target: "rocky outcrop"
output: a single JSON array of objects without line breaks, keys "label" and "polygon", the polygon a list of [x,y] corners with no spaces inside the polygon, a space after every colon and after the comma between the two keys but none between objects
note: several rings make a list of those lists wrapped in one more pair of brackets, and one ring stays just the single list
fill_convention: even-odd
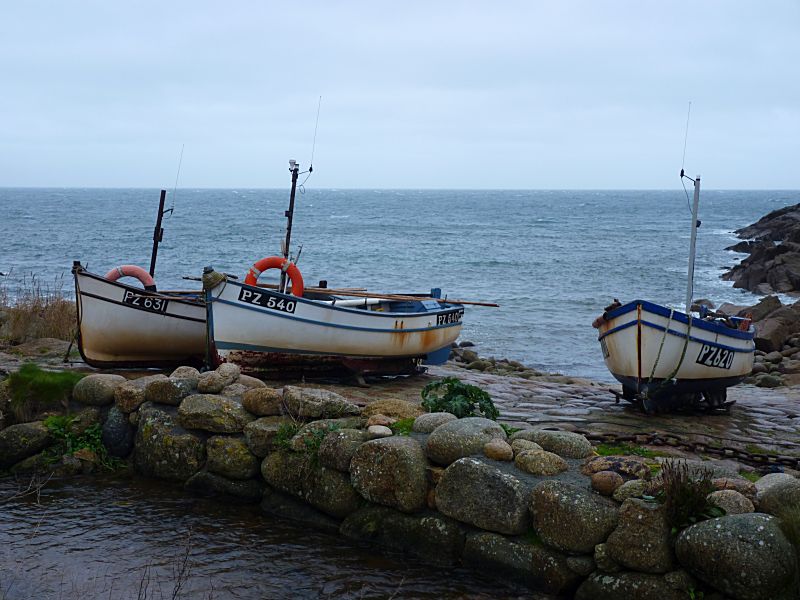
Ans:
[{"label": "rocky outcrop", "polygon": [[414,512],[420,510],[425,504],[427,489],[426,469],[427,461],[420,444],[413,438],[394,436],[370,441],[357,447],[350,464],[350,475],[353,486],[365,499],[378,504],[388,506],[404,512]]},{"label": "rocky outcrop", "polygon": [[426,445],[427,456],[435,463],[446,466],[463,457],[482,454],[484,445],[489,442],[496,439],[506,440],[505,431],[494,421],[480,417],[467,417],[442,424],[433,431],[428,438]]},{"label": "rocky outcrop", "polygon": [[675,548],[679,562],[694,576],[737,600],[783,599],[796,598],[794,591],[789,591],[790,586],[796,585],[797,567],[795,551],[781,530],[777,519],[767,515],[754,513],[728,516],[701,522],[684,530],[677,539]]},{"label": "rocky outcrop", "polygon": [[[517,478],[477,459],[471,458],[462,458],[450,465],[444,472],[436,488],[435,494],[436,506],[440,512],[457,520],[487,530],[505,534],[523,534],[531,524],[528,509],[530,492]],[[493,491],[488,495],[487,490]]]},{"label": "rocky outcrop", "polygon": [[747,252],[751,255],[722,276],[725,279],[734,281],[734,287],[744,288],[757,293],[766,294],[777,292],[786,293],[800,290],[800,204],[773,211],[755,223],[736,232],[739,238],[755,240],[746,246],[737,245],[728,249]]},{"label": "rocky outcrop", "polygon": [[572,485],[553,480],[548,480],[537,485],[532,494],[531,509],[534,529],[545,543],[554,548],[570,553],[591,553],[596,545],[604,541],[617,525],[618,517],[616,504]]}]

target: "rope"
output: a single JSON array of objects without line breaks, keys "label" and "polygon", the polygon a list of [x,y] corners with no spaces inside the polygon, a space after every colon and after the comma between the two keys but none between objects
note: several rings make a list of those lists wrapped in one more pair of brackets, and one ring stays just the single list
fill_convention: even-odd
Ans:
[{"label": "rope", "polygon": [[648,384],[652,383],[654,376],[656,370],[661,356],[664,344],[667,337],[673,316],[674,311],[671,307],[668,322],[663,335],[659,348],[656,359],[653,366],[648,382]]},{"label": "rope", "polygon": [[[671,373],[665,378],[661,382],[651,393],[648,389],[645,393],[646,396],[653,399],[675,376],[678,372],[684,360],[690,339],[692,324],[692,314],[687,312],[688,322],[687,331],[684,344],[680,358],[677,364]],[[651,382],[652,380],[652,374],[651,376]]]}]

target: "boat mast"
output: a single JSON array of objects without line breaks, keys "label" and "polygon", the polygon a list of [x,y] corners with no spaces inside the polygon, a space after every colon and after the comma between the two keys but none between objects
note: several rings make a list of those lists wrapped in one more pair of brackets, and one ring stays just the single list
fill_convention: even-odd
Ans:
[{"label": "boat mast", "polygon": [[[285,213],[287,220],[287,224],[285,241],[282,245],[282,252],[284,259],[288,260],[290,255],[290,247],[292,228],[293,215],[297,182],[299,170],[299,164],[293,159],[289,159],[289,169],[292,176],[289,208]],[[286,272],[282,270],[280,282],[280,292],[285,293],[286,289],[287,279]]]},{"label": "boat mast", "polygon": [[163,236],[162,219],[165,213],[164,209],[166,194],[166,190],[161,189],[160,194],[159,208],[153,236],[153,247],[152,249],[149,273],[151,277],[154,277],[158,248],[159,243],[163,240]]},{"label": "boat mast", "polygon": [[[688,269],[688,276],[686,300],[686,314],[689,315],[691,311],[691,305],[693,293],[693,281],[695,261],[696,240],[697,228],[699,224],[698,219],[699,198],[700,188],[700,176],[698,175],[694,180],[694,191],[692,211],[692,220]],[[683,177],[683,169],[681,174]]]}]

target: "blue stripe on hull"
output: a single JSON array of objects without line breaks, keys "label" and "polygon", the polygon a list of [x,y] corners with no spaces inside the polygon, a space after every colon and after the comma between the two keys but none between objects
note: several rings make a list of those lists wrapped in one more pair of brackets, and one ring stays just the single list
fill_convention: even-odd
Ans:
[{"label": "blue stripe on hull", "polygon": [[[745,353],[751,353],[755,351],[755,348],[738,348],[712,341],[701,339],[690,335],[688,340],[713,347],[727,350],[732,352]],[[614,328],[599,336],[598,340],[601,340],[617,332],[628,328],[637,325],[638,321],[634,320],[620,326]],[[648,321],[642,320],[641,324],[661,332],[665,332],[666,328],[660,325]],[[668,334],[684,339],[688,336],[684,333],[669,329]],[[695,325],[694,319],[692,326]]]}]

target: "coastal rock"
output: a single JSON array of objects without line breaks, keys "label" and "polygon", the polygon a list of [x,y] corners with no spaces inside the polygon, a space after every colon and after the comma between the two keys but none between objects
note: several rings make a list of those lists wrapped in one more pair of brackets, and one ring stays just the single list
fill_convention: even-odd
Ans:
[{"label": "coastal rock", "polygon": [[178,423],[186,429],[195,429],[218,433],[235,433],[242,432],[245,426],[256,418],[251,415],[236,401],[219,396],[206,394],[195,394],[189,396],[182,401],[178,410]]},{"label": "coastal rock", "polygon": [[328,433],[346,428],[357,428],[359,424],[359,419],[351,417],[338,419],[324,419],[309,422],[301,427],[290,441],[289,448],[296,452],[303,452],[315,447],[318,449],[321,442]]},{"label": "coastal rock", "polygon": [[217,394],[223,390],[228,384],[225,379],[216,371],[210,371],[200,374],[197,383],[197,391],[201,394]]},{"label": "coastal rock", "polygon": [[598,572],[588,577],[580,586],[576,592],[574,600],[685,600],[689,597],[686,591],[675,589],[665,576],[632,572],[626,572],[610,574]]},{"label": "coastal rock", "polygon": [[367,436],[369,440],[390,437],[393,435],[392,430],[388,427],[381,425],[371,425],[366,429]]},{"label": "coastal rock", "polygon": [[376,425],[384,426],[385,427],[389,427],[394,424],[397,420],[396,418],[387,416],[382,414],[374,414],[367,419],[366,423],[366,427],[370,427]]},{"label": "coastal rock", "polygon": [[356,450],[350,463],[350,474],[352,485],[361,496],[372,502],[394,508],[403,512],[414,512],[424,508],[427,489],[426,469],[427,461],[419,443],[412,438],[401,436],[394,436],[381,439],[376,439],[360,445]]},{"label": "coastal rock", "polygon": [[790,598],[797,597],[787,589],[797,576],[796,552],[779,527],[779,520],[769,515],[753,513],[728,516],[704,521],[685,529],[679,536],[675,545],[676,554],[680,562],[692,575],[737,600],[752,600]]},{"label": "coastal rock", "polygon": [[448,422],[457,420],[456,416],[450,413],[444,412],[437,412],[433,413],[426,413],[419,416],[415,419],[412,428],[413,431],[419,433],[430,433],[440,426]]},{"label": "coastal rock", "polygon": [[606,543],[609,556],[617,563],[631,570],[649,573],[665,573],[673,569],[674,562],[670,541],[670,528],[666,520],[664,505],[637,499],[627,499],[619,510],[618,525],[608,537]]},{"label": "coastal rock", "polygon": [[24,459],[40,452],[52,443],[52,437],[47,427],[40,421],[12,425],[0,431],[0,468],[7,468]]},{"label": "coastal rock", "polygon": [[188,479],[184,485],[185,489],[204,495],[227,495],[237,497],[250,502],[260,502],[265,487],[262,482],[254,479],[244,480],[232,480],[220,475],[207,471],[200,471]]},{"label": "coastal rock", "polygon": [[510,461],[514,459],[514,452],[511,446],[506,442],[502,440],[493,440],[484,445],[483,452],[486,457],[494,460],[505,461]]},{"label": "coastal rock", "polygon": [[157,375],[147,376],[132,380],[128,380],[116,386],[114,393],[116,406],[124,413],[130,413],[138,409],[146,400],[145,393],[145,389],[148,384],[156,380],[167,379],[164,375]]},{"label": "coastal rock", "polygon": [[540,483],[534,488],[530,505],[534,529],[546,544],[559,550],[574,553],[591,553],[597,544],[604,542],[618,524],[618,511],[614,503],[575,486],[554,480],[548,480]]},{"label": "coastal rock", "polygon": [[153,409],[141,414],[135,441],[135,466],[138,472],[146,476],[183,482],[200,470],[205,461],[206,455],[204,440],[176,426],[171,417],[161,410]]},{"label": "coastal rock", "polygon": [[246,443],[250,451],[255,455],[261,458],[266,457],[270,452],[274,450],[277,433],[282,426],[287,426],[293,421],[287,417],[263,417],[249,423],[245,426],[243,431]]},{"label": "coastal rock", "polygon": [[607,496],[612,496],[617,489],[623,485],[624,481],[621,475],[612,471],[601,471],[591,476],[591,484],[593,489],[602,495]]},{"label": "coastal rock", "polygon": [[210,472],[230,479],[239,480],[250,479],[259,473],[260,462],[256,456],[250,452],[244,439],[236,437],[212,436],[206,443],[207,456],[206,469]]},{"label": "coastal rock", "polygon": [[350,416],[360,414],[361,410],[358,406],[336,393],[321,389],[286,386],[284,390],[284,402],[289,413],[297,417],[312,419],[326,419]]},{"label": "coastal rock", "polygon": [[145,387],[144,393],[146,401],[174,406],[178,406],[184,398],[190,395],[194,392],[195,387],[192,380],[187,378],[167,378],[150,381]]},{"label": "coastal rock", "polygon": [[352,486],[347,474],[313,464],[313,457],[307,454],[278,451],[267,456],[262,463],[261,472],[264,479],[271,486],[302,499],[326,514],[339,519],[344,518],[358,509],[361,503],[361,498]]},{"label": "coastal rock", "polygon": [[612,498],[618,502],[623,502],[629,498],[634,498],[642,496],[646,492],[648,485],[647,481],[640,479],[636,479],[625,482],[613,492]]},{"label": "coastal rock", "polygon": [[524,582],[536,589],[555,594],[561,594],[569,592],[575,588],[581,579],[568,565],[566,556],[541,545],[535,545],[510,539],[494,533],[480,532],[467,536],[463,560],[466,565],[513,578]]},{"label": "coastal rock", "polygon": [[275,416],[283,414],[283,399],[278,390],[267,387],[254,387],[244,392],[242,399],[242,404],[247,411],[258,416]]},{"label": "coastal rock", "polygon": [[582,435],[565,431],[558,431],[541,430],[533,432],[529,438],[525,438],[538,444],[545,450],[556,454],[564,458],[585,458],[593,455],[593,449],[590,442]]},{"label": "coastal rock", "polygon": [[369,417],[380,414],[397,419],[415,418],[423,414],[424,411],[420,405],[397,399],[380,399],[369,403],[362,411],[362,416]]},{"label": "coastal rock", "polygon": [[367,439],[366,434],[362,431],[354,429],[342,429],[327,434],[321,443],[319,448],[318,457],[321,465],[333,469],[344,472],[349,472],[351,460],[356,451]]},{"label": "coastal rock", "polygon": [[538,443],[533,442],[526,439],[519,438],[512,441],[511,444],[512,449],[515,455],[521,454],[522,452],[534,450],[544,450]]},{"label": "coastal rock", "polygon": [[480,417],[468,417],[445,423],[436,428],[430,435],[426,444],[426,453],[433,462],[443,465],[448,465],[460,458],[472,455],[482,454],[483,445],[495,439],[506,440],[506,433],[496,422]]},{"label": "coastal rock", "polygon": [[233,399],[240,403],[242,402],[242,398],[244,394],[249,388],[239,383],[232,383],[234,384],[227,385],[220,393],[221,396],[228,398]]},{"label": "coastal rock", "polygon": [[225,387],[237,383],[241,373],[240,367],[238,365],[231,363],[222,363],[215,371],[222,379],[225,384]]},{"label": "coastal rock", "polygon": [[796,479],[789,480],[783,479],[772,484],[758,493],[758,506],[760,512],[778,516],[789,507],[800,507],[800,480]]},{"label": "coastal rock", "polygon": [[742,494],[732,489],[718,490],[708,495],[707,499],[709,503],[724,510],[727,515],[750,513],[754,512],[754,506],[752,502]]},{"label": "coastal rock", "polygon": [[493,466],[473,458],[462,458],[453,463],[444,472],[435,490],[435,503],[440,512],[459,521],[467,523],[482,529],[510,535],[519,535],[527,531],[530,523],[528,508],[530,493],[516,477],[505,473]]},{"label": "coastal rock", "polygon": [[800,330],[800,304],[796,303],[778,309],[756,324],[756,334],[754,339],[757,349],[768,353],[781,350],[786,340]]},{"label": "coastal rock", "polygon": [[724,477],[722,478],[715,478],[712,480],[712,484],[716,490],[734,490],[740,493],[752,501],[757,497],[757,489],[754,483],[743,478],[736,478]]},{"label": "coastal rock", "polygon": [[760,376],[756,381],[756,386],[766,388],[775,388],[780,387],[783,383],[782,379],[776,375],[766,374]]},{"label": "coastal rock", "polygon": [[75,385],[72,391],[72,398],[79,403],[92,406],[103,406],[111,404],[114,402],[116,387],[128,381],[123,376],[111,374],[91,374],[79,380]]},{"label": "coastal rock", "polygon": [[267,514],[282,520],[290,520],[312,528],[316,531],[320,531],[332,534],[338,534],[340,525],[338,520],[312,507],[303,501],[295,497],[265,485],[265,487],[260,506],[261,510]]},{"label": "coastal rock", "polygon": [[582,577],[586,577],[596,570],[597,566],[593,558],[588,556],[568,556],[566,559],[566,563],[570,571]]},{"label": "coastal rock", "polygon": [[351,514],[341,523],[340,533],[348,538],[368,542],[414,555],[439,565],[452,565],[458,563],[464,547],[465,537],[459,525],[446,517],[436,514],[418,516],[401,513],[386,507],[368,505]]},{"label": "coastal rock", "polygon": [[588,476],[601,471],[612,471],[618,473],[625,479],[650,479],[651,474],[649,468],[642,457],[630,456],[597,456],[587,460],[581,469],[581,473]]},{"label": "coastal rock", "polygon": [[125,458],[133,451],[135,430],[131,425],[126,415],[116,406],[112,406],[102,426],[101,440],[110,456],[118,458]]},{"label": "coastal rock", "polygon": [[754,483],[756,490],[757,497],[760,501],[762,494],[772,487],[782,482],[791,481],[800,481],[791,475],[786,473],[770,473],[761,477]]},{"label": "coastal rock", "polygon": [[515,465],[524,472],[539,476],[550,476],[568,470],[569,466],[565,460],[556,454],[542,450],[528,450],[516,455],[514,459]]},{"label": "coastal rock", "polygon": [[175,369],[169,376],[170,379],[187,379],[191,382],[190,385],[194,388],[196,388],[200,376],[200,372],[196,368],[188,366],[182,366]]},{"label": "coastal rock", "polygon": [[613,560],[610,556],[606,542],[596,545],[594,549],[593,559],[599,571],[606,573],[615,573],[621,571],[620,565]]},{"label": "coastal rock", "polygon": [[237,383],[244,385],[247,389],[262,388],[267,387],[265,382],[255,377],[240,374]]}]

